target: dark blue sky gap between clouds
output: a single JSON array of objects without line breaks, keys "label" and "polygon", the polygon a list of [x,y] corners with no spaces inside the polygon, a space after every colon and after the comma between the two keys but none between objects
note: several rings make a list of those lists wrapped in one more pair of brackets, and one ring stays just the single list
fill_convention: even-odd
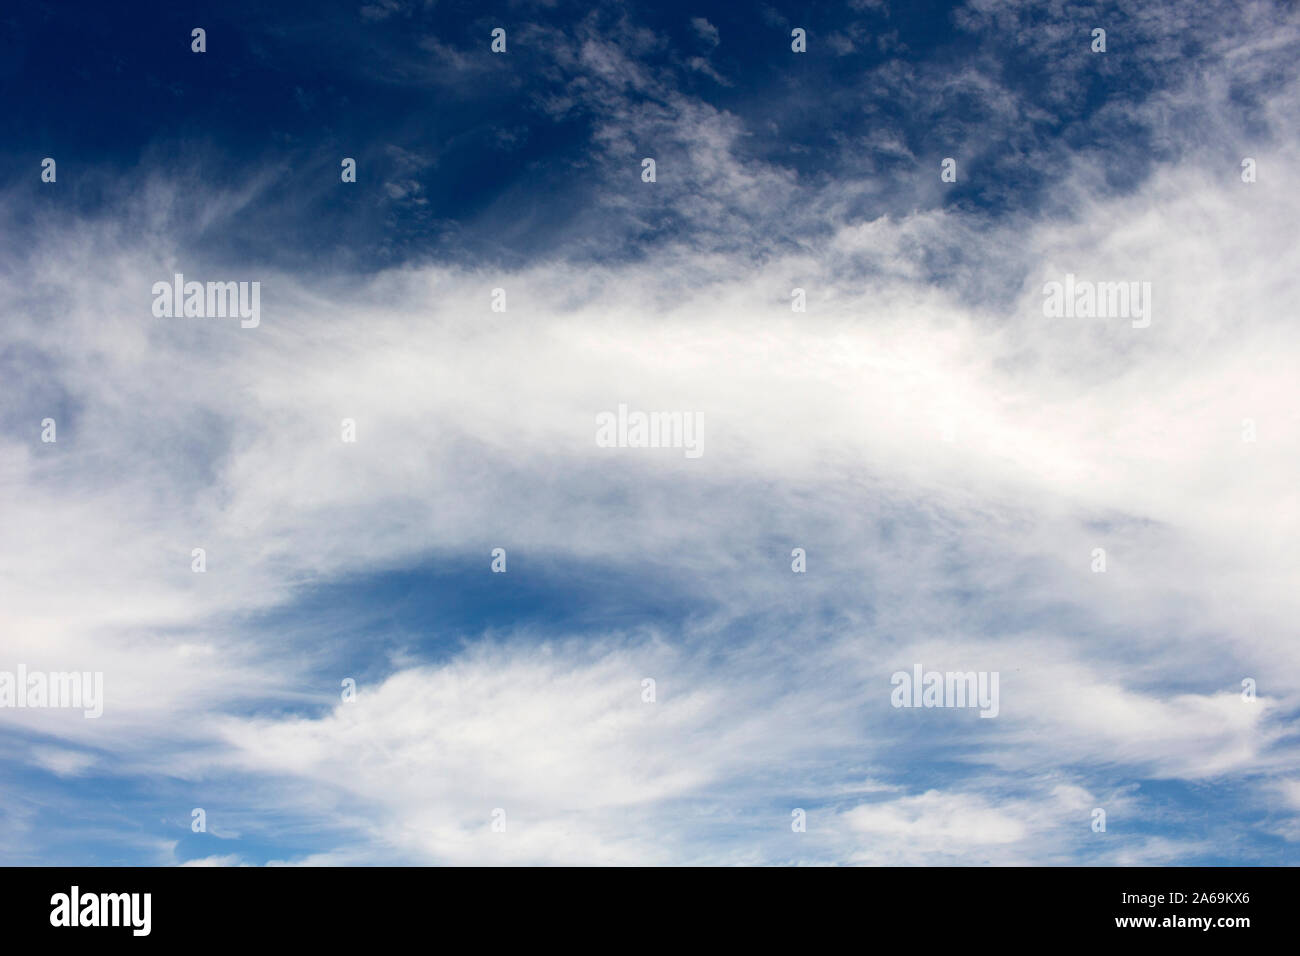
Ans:
[{"label": "dark blue sky gap between clouds", "polygon": [[[551,36],[536,36],[530,23],[543,23],[574,42],[588,30],[613,41],[646,27],[667,42],[639,46],[637,63],[668,78],[679,94],[741,118],[746,135],[734,145],[739,160],[794,173],[794,193],[771,197],[776,208],[875,175],[891,186],[848,197],[850,217],[861,222],[937,202],[980,218],[1034,211],[1053,181],[1048,160],[1073,139],[1116,150],[1111,186],[1131,189],[1156,157],[1147,131],[1089,122],[1108,100],[1143,98],[1166,76],[1112,28],[1111,50],[1073,97],[1049,104],[1038,93],[1060,68],[1018,37],[979,35],[954,26],[956,4],[925,2],[859,10],[840,4],[755,9],[722,3],[662,4],[630,12],[620,5],[561,4],[554,9],[466,3],[414,4],[381,19],[352,3],[303,4],[293,17],[252,2],[181,8],[170,5],[37,5],[11,9],[1,26],[0,73],[6,106],[0,121],[0,181],[14,199],[11,229],[18,234],[46,216],[131,215],[135,193],[148,177],[163,176],[179,184],[181,205],[168,224],[182,240],[217,258],[307,271],[370,270],[419,260],[519,266],[539,258],[610,259],[640,257],[669,242],[717,244],[727,239],[697,235],[683,210],[691,196],[669,193],[678,161],[669,142],[638,142],[636,156],[609,157],[591,135],[606,117],[581,102],[564,117],[547,116],[538,103],[568,92],[578,73],[557,68]],[[915,70],[940,81],[971,66],[1001,63],[999,79],[1029,104],[1053,111],[1006,127],[1006,142],[972,157],[966,142],[1003,123],[970,90],[918,105],[870,95],[878,77],[904,94]],[[201,235],[185,202],[209,191],[239,188],[261,182],[259,198]],[[944,193],[906,187],[913,178],[929,183],[942,155],[960,156],[964,175]],[[590,242],[591,212],[612,192],[634,205],[636,216],[601,210],[602,241]],[[776,216],[752,225],[773,248],[805,238]],[[640,190],[639,156],[657,156],[661,191]],[[41,189],[36,170],[46,154],[61,164],[58,190]],[[496,57],[487,50],[490,29],[499,23],[510,31],[510,52]],[[341,189],[338,161],[346,154],[359,160],[358,184]],[[809,30],[810,53],[791,54],[788,29],[794,22]],[[189,30],[201,24],[208,32],[208,53],[190,53]],[[704,17],[720,32],[716,49],[690,23]],[[855,32],[853,52],[837,56],[830,37]],[[726,84],[688,66],[691,58],[705,56]],[[886,139],[899,139],[916,159],[876,149]],[[385,185],[413,183],[419,190],[394,197]],[[1083,29],[1078,56],[1089,56]]]}]

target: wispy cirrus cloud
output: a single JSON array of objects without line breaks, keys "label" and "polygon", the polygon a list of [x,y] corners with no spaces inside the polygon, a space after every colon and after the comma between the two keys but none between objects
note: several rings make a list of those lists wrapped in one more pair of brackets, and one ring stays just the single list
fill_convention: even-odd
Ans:
[{"label": "wispy cirrus cloud", "polygon": [[[764,153],[762,111],[716,105],[686,87],[666,36],[630,20],[594,15],[570,32],[523,26],[518,41],[547,51],[550,73],[529,100],[550,121],[589,120],[590,199],[555,221],[547,254],[510,235],[496,259],[413,257],[375,273],[272,264],[225,240],[294,207],[274,166],[238,185],[214,189],[165,166],[94,213],[51,219],[5,256],[0,494],[8,503],[0,559],[5,657],[37,667],[105,672],[105,715],[6,709],[6,760],[27,782],[4,802],[0,826],[39,847],[41,807],[77,805],[60,783],[157,787],[169,806],[161,824],[94,817],[94,839],[164,862],[667,863],[1193,862],[1216,858],[1211,833],[1255,826],[1241,858],[1270,859],[1296,757],[1289,735],[1300,694],[1295,621],[1296,348],[1288,329],[1296,272],[1285,254],[1298,209],[1283,177],[1297,82],[1287,63],[1290,16],[1254,7],[1209,44],[1213,76],[1182,68],[1167,54],[1181,9],[1137,24],[1153,49],[1151,85],[1063,131],[1037,128],[1020,143],[1026,168],[1055,180],[1042,202],[1001,203],[997,189],[949,204],[938,176],[939,140],[961,144],[959,181],[1009,181],[993,152],[1004,131],[1050,116],[1085,86],[1083,58],[1055,89],[1028,94],[983,53],[953,73],[941,62],[882,62],[857,88],[875,105],[942,90],[924,142],[903,121],[883,124],[871,151],[844,134],[815,171]],[[891,709],[889,674],[916,664],[1001,672],[1001,714]],[[262,325],[150,316],[149,289],[173,274],[262,281]],[[702,415],[705,455],[597,447],[595,416],[622,403]],[[1153,321],[1045,318],[1041,286],[1064,275],[1152,283]],[[452,152],[385,141],[387,201],[436,200],[427,179]],[[1086,146],[1107,121],[1160,136],[1132,181],[1112,182],[1112,155]],[[1181,786],[1233,790],[1221,815],[1189,836]],[[983,3],[954,20],[973,35],[1026,28],[1009,8]],[[509,233],[507,189],[456,229]],[[1023,55],[1049,58],[1074,35],[1062,11]],[[190,806],[212,810],[211,835],[189,831]],[[1089,813],[1099,805],[1124,824],[1094,834]],[[640,183],[639,159],[659,157],[659,182]],[[1259,160],[1259,182],[1240,181],[1241,156]],[[492,547],[509,551],[508,574],[488,570]],[[39,441],[42,418],[58,420],[58,443]],[[808,573],[791,574],[792,548],[807,550]],[[344,677],[358,679],[357,702],[339,700]],[[193,547],[207,550],[207,572],[191,573]],[[807,833],[790,830],[793,809],[808,811]],[[791,312],[791,289],[805,289],[807,312]],[[75,825],[43,845],[58,857]],[[342,419],[356,422],[356,444],[340,441]]]}]

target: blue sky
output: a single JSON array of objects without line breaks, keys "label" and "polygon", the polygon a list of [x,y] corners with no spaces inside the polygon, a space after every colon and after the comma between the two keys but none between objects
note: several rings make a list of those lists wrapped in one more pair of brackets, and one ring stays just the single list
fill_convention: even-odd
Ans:
[{"label": "blue sky", "polygon": [[[102,671],[105,712],[0,707],[0,861],[51,864],[1287,864],[1300,841],[1297,495],[1296,197],[1288,179],[1298,140],[1300,21],[1290,4],[1240,3],[692,4],[375,2],[300,5],[47,5],[6,11],[0,31],[0,304],[0,670]],[[999,713],[891,706],[891,676],[915,667],[1000,675]],[[261,323],[152,315],[154,282],[186,279],[261,283]],[[1065,278],[1151,284],[1150,320],[1045,316],[1044,284]],[[704,452],[598,445],[596,420],[619,406],[700,416]]]}]

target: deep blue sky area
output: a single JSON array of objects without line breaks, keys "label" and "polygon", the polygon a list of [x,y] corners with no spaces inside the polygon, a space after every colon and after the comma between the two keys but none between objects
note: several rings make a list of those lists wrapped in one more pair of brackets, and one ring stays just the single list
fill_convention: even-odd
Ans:
[{"label": "deep blue sky area", "polygon": [[[969,156],[997,174],[962,178],[947,192],[884,191],[846,199],[863,221],[940,204],[994,217],[1036,206],[1053,178],[1044,169],[1069,138],[1106,141],[1125,154],[1114,163],[1118,186],[1139,176],[1154,152],[1145,132],[1091,122],[1103,103],[1147,95],[1163,78],[1145,64],[1123,71],[1131,52],[1117,38],[1106,62],[1075,94],[1048,102],[1046,91],[1061,66],[1040,51],[955,25],[958,5],[930,2],[859,8],[835,4],[781,8],[727,4],[657,4],[634,13],[617,5],[409,4],[386,15],[386,5],[308,4],[292,14],[255,2],[211,6],[38,4],[10,7],[3,21],[0,75],[6,107],[0,120],[0,185],[40,196],[30,165],[53,155],[63,173],[59,214],[110,214],[131,183],[164,167],[179,183],[237,192],[255,184],[259,197],[237,220],[191,236],[214,255],[293,266],[371,270],[410,261],[467,261],[518,264],[542,253],[581,260],[643,254],[660,243],[700,241],[670,204],[636,197],[638,216],[621,210],[602,216],[607,239],[591,244],[583,213],[594,195],[636,180],[638,156],[656,155],[665,181],[681,174],[672,139],[648,134],[625,164],[592,139],[611,120],[573,60],[589,33],[640,37],[635,63],[676,99],[648,90],[628,91],[628,101],[660,106],[670,122],[685,98],[737,117],[744,128],[737,159],[789,172],[790,201],[829,194],[841,182],[886,173],[903,181],[924,176],[942,155]],[[946,80],[991,57],[1002,62],[999,79],[1025,100],[1017,116],[994,116],[978,90],[951,88]],[[356,157],[361,168],[355,190],[335,190],[341,157]],[[508,30],[508,53],[490,53],[490,32],[497,24]],[[790,26],[808,30],[809,52],[790,53]],[[798,241],[788,226],[774,222],[769,239],[776,245]],[[191,52],[190,29],[207,30],[207,53]],[[691,24],[706,19],[721,39],[715,44]],[[1069,56],[1088,58],[1086,34]],[[573,102],[562,114],[546,106],[566,97]]]}]

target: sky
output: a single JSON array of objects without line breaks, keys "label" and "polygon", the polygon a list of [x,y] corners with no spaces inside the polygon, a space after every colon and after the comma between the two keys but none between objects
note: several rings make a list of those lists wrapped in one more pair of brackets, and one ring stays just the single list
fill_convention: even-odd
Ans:
[{"label": "sky", "polygon": [[[1300,863],[1300,571],[1297,197],[1293,167],[1300,148],[1300,12],[1276,2],[638,3],[351,1],[276,5],[27,3],[0,13],[0,673],[102,673],[102,712],[0,704],[0,863],[30,865],[1282,865]],[[185,281],[259,283],[258,321],[159,312],[155,284]],[[997,677],[997,708],[898,706],[897,679],[915,670]],[[694,421],[696,449],[601,441],[598,423],[621,408]],[[1129,309],[1050,311],[1048,288],[1132,287]]]}]

